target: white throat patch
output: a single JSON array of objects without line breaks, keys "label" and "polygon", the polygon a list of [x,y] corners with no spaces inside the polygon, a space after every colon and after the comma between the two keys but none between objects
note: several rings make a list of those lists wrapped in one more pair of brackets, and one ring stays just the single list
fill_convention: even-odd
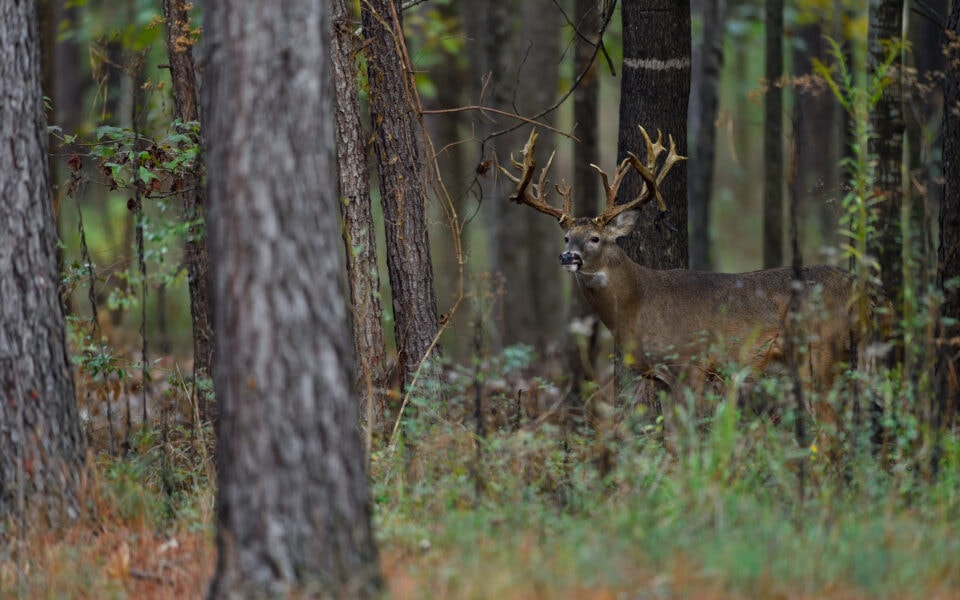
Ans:
[{"label": "white throat patch", "polygon": [[589,273],[581,271],[577,271],[576,274],[580,283],[587,288],[603,288],[607,286],[608,281],[606,273],[604,271],[600,271]]}]

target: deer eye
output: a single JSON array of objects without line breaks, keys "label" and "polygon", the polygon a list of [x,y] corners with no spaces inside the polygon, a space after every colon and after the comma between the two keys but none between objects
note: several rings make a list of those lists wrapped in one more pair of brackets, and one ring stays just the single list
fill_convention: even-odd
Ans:
[{"label": "deer eye", "polygon": [[597,236],[593,236],[590,238],[590,242],[593,243],[598,243],[600,242],[600,238]]},{"label": "deer eye", "polygon": [[569,236],[564,236],[564,243],[569,243]]}]

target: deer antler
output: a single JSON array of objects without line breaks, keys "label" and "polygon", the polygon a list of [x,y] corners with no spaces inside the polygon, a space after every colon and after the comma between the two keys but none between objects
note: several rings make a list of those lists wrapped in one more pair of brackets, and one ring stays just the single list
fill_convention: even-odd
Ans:
[{"label": "deer antler", "polygon": [[[658,131],[658,139],[653,143],[644,127],[638,126],[645,140],[647,161],[645,165],[635,154],[628,152],[628,157],[620,163],[611,183],[607,174],[595,165],[590,165],[600,173],[606,196],[606,203],[603,213],[594,219],[598,225],[603,226],[622,213],[642,206],[655,198],[662,215],[668,210],[659,191],[659,185],[675,164],[687,158],[677,154],[674,139],[669,135],[669,151],[661,168],[657,171],[657,161],[666,148],[662,143],[662,132]],[[617,192],[623,180],[632,167],[637,171],[643,180],[644,184],[638,196],[629,202],[619,205],[615,204]]]},{"label": "deer antler", "polygon": [[517,184],[516,191],[508,197],[511,201],[521,204],[525,204],[545,214],[552,216],[557,219],[560,225],[565,228],[572,219],[572,188],[563,181],[555,187],[564,200],[563,209],[559,209],[547,203],[546,198],[549,194],[549,189],[546,177],[553,160],[555,152],[551,154],[537,182],[533,183],[534,172],[536,168],[536,161],[534,153],[535,145],[539,134],[533,129],[522,153],[522,162],[514,160],[511,153],[511,162],[514,168],[520,171],[519,176],[512,175],[506,168],[498,164],[499,170],[512,181]]}]

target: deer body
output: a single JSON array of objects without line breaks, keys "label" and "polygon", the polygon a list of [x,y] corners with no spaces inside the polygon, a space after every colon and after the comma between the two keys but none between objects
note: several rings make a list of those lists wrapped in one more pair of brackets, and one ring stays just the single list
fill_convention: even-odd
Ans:
[{"label": "deer body", "polygon": [[[634,227],[637,213],[629,210],[601,229],[592,219],[576,219],[566,231],[566,251],[560,256],[564,268],[573,272],[581,292],[614,337],[631,368],[671,384],[681,372],[693,377],[714,373],[725,363],[734,362],[761,372],[774,370],[784,363],[783,346],[793,272],[789,267],[734,274],[683,270],[653,270],[632,261],[615,241]],[[809,360],[805,363],[810,376],[824,386],[833,379],[832,367],[852,350],[848,312],[851,279],[848,273],[832,266],[803,267],[803,327]]]},{"label": "deer body", "polygon": [[[584,296],[616,340],[626,363],[641,374],[652,376],[672,386],[682,374],[692,382],[712,376],[722,366],[733,362],[761,373],[777,369],[785,360],[784,348],[793,275],[789,267],[734,274],[713,273],[688,270],[652,270],[632,261],[616,241],[632,231],[642,205],[656,198],[662,215],[667,212],[657,186],[678,159],[673,141],[662,168],[657,170],[657,160],[665,149],[659,138],[654,144],[641,127],[647,146],[647,163],[643,163],[632,153],[622,162],[612,180],[599,169],[606,194],[606,209],[596,218],[572,218],[571,188],[562,183],[555,187],[565,199],[563,210],[548,205],[546,175],[552,156],[537,182],[533,181],[535,131],[524,149],[523,162],[513,162],[522,171],[515,177],[501,166],[501,171],[519,185],[510,199],[555,217],[565,232],[565,251],[559,256],[562,267],[573,273]],[[838,268],[823,265],[802,268],[800,323],[803,328],[796,340],[802,345],[802,369],[809,383],[820,388],[830,387],[840,361],[849,357],[855,346],[851,335],[852,275]],[[616,192],[627,173],[636,170],[645,182],[640,195],[630,202],[616,204]]]}]

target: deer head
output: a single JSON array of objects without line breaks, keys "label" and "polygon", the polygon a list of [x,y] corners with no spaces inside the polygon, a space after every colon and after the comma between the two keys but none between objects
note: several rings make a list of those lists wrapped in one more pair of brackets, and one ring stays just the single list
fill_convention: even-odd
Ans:
[{"label": "deer head", "polygon": [[[540,212],[554,217],[565,231],[565,250],[559,257],[564,270],[585,275],[599,271],[598,267],[617,254],[616,239],[630,233],[635,225],[639,208],[655,198],[660,212],[659,218],[665,218],[667,208],[659,191],[659,185],[675,163],[686,158],[677,154],[674,139],[669,136],[669,151],[658,171],[657,164],[661,156],[667,149],[662,142],[662,133],[658,131],[656,143],[651,140],[645,129],[641,125],[640,129],[646,144],[646,163],[631,153],[621,162],[612,178],[596,165],[591,165],[600,175],[605,193],[605,207],[600,215],[590,218],[574,218],[572,212],[572,188],[563,181],[554,187],[563,199],[563,209],[556,208],[547,201],[550,191],[546,177],[554,157],[553,152],[535,183],[536,161],[534,153],[538,133],[533,129],[523,150],[522,161],[510,160],[519,172],[516,176],[500,165],[500,171],[517,185],[516,191],[509,197],[511,201],[529,206]],[[644,182],[638,197],[624,204],[616,205],[617,193],[627,173],[636,170]]]}]

